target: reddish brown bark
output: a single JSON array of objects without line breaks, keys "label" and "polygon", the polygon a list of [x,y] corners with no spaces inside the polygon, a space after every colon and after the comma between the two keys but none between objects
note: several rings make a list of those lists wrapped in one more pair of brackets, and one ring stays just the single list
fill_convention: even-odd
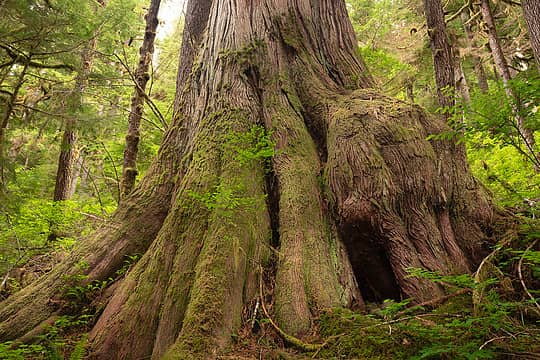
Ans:
[{"label": "reddish brown bark", "polygon": [[78,137],[76,128],[77,124],[75,118],[71,118],[66,121],[61,144],[60,147],[60,151],[53,199],[55,201],[68,200],[71,193],[71,186],[73,183],[73,171],[76,158],[76,145]]},{"label": "reddish brown bark", "polygon": [[206,0],[202,1],[187,1],[184,30],[182,37],[182,47],[180,52],[179,65],[177,77],[175,102],[174,103],[174,114],[176,115],[179,111],[185,84],[191,72],[193,64],[198,48],[197,46],[201,43],[204,31],[206,27],[212,1]]},{"label": "reddish brown bark", "polygon": [[[310,331],[314,319],[323,309],[391,298],[412,297],[421,302],[444,291],[430,281],[407,277],[407,267],[422,267],[447,274],[469,271],[482,255],[485,230],[490,228],[494,212],[488,198],[469,172],[463,149],[450,142],[427,142],[426,135],[448,130],[441,119],[428,117],[421,108],[378,94],[362,60],[357,55],[356,40],[342,0],[266,0],[254,1],[214,0],[207,17],[194,23],[207,23],[189,74],[182,89],[177,112],[151,170],[113,217],[114,230],[101,229],[93,240],[80,244],[74,255],[40,283],[15,295],[0,307],[0,339],[16,338],[46,319],[51,312],[46,300],[60,294],[60,272],[72,274],[71,266],[82,258],[88,263],[91,281],[110,274],[123,256],[138,251],[143,255],[115,290],[89,336],[90,358],[105,359],[165,358],[174,359],[213,359],[231,343],[231,335],[241,327],[243,309],[256,302],[262,291],[265,302],[272,297],[275,318],[281,328],[300,337]],[[276,148],[271,160],[248,156],[260,139],[248,137],[262,126],[270,132]],[[266,268],[264,280],[269,286],[259,290],[260,268]],[[36,292],[37,304],[29,298]]]}]

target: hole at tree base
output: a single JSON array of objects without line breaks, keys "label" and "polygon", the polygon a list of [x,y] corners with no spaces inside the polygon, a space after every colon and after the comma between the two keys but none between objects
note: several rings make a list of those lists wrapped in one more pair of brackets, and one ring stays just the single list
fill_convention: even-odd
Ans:
[{"label": "hole at tree base", "polygon": [[352,268],[364,301],[369,302],[382,302],[386,299],[401,300],[401,295],[399,287],[384,248],[382,240],[379,236],[368,223],[340,225],[340,236],[346,248]]}]

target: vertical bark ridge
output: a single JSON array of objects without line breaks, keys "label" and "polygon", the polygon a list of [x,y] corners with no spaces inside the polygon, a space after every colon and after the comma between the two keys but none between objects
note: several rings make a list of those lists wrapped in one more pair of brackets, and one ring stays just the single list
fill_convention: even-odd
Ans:
[{"label": "vertical bark ridge", "polygon": [[176,93],[174,105],[173,117],[176,117],[182,103],[183,91],[186,84],[187,80],[191,73],[193,64],[203,37],[203,33],[206,28],[210,11],[212,0],[188,0],[186,7],[186,14],[184,22],[184,28],[182,36],[182,45],[179,56],[179,65],[176,86]]},{"label": "vertical bark ridge", "polygon": [[[366,263],[351,263],[345,247],[368,248],[386,262],[382,267],[387,288],[382,296],[413,296],[419,301],[443,291],[429,282],[406,277],[406,267],[417,266],[448,273],[467,269],[472,258],[463,256],[463,249],[479,249],[492,207],[478,214],[473,202],[483,199],[481,190],[467,170],[462,152],[454,160],[452,143],[425,141],[426,136],[446,129],[440,119],[428,118],[421,109],[386,97],[370,89],[373,82],[356,56],[353,33],[349,21],[338,21],[336,14],[345,14],[344,2],[333,0],[214,0],[208,12],[208,22],[179,103],[179,107],[151,172],[127,200],[140,196],[148,204],[157,205],[145,194],[175,187],[161,195],[171,203],[152,234],[156,239],[132,240],[130,232],[126,244],[113,240],[113,251],[137,245],[144,254],[105,309],[91,336],[90,343],[95,358],[140,358],[197,359],[214,357],[230,343],[232,333],[239,328],[242,308],[256,296],[256,270],[266,263],[272,228],[269,212],[279,212],[279,243],[274,308],[280,327],[298,335],[307,332],[313,319],[322,309],[364,301],[357,287],[366,288],[361,277],[355,277],[351,270]],[[279,210],[265,203],[264,160],[241,157],[254,145],[244,139],[254,127],[263,124],[276,143],[272,164],[279,190]],[[119,208],[132,223],[121,231],[137,231],[136,218],[127,216],[135,209],[149,215],[144,204],[139,208]],[[93,277],[112,269],[109,260],[91,266]],[[377,279],[369,279],[375,288]],[[472,228],[473,235],[463,234]]]},{"label": "vertical bark ridge", "polygon": [[[280,238],[280,257],[276,279],[276,306],[278,310],[278,318],[287,330],[297,334],[305,332],[310,328],[312,315],[308,303],[323,308],[339,305],[339,302],[332,298],[332,289],[337,283],[328,278],[330,264],[323,254],[329,254],[328,244],[329,235],[326,231],[322,200],[317,179],[320,173],[320,166],[315,146],[302,120],[290,109],[288,104],[283,104],[283,108],[277,113],[268,115],[274,120],[275,137],[279,139],[274,160],[274,167],[281,191],[279,208]],[[330,286],[323,289],[323,284]],[[317,275],[317,267],[321,273]]]}]

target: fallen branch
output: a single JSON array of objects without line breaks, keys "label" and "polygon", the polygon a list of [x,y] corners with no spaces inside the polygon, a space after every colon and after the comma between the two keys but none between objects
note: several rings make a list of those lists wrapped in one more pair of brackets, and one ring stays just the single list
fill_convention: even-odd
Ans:
[{"label": "fallen branch", "polygon": [[479,348],[479,350],[481,350],[486,346],[489,344],[494,341],[503,339],[510,338],[510,336],[499,336],[501,337],[496,337],[488,340],[482,344]]},{"label": "fallen branch", "polygon": [[467,293],[472,292],[473,290],[469,288],[464,288],[449,294],[420,303],[412,306],[401,311],[396,314],[397,316],[401,316],[407,314],[407,313],[419,308],[422,307],[434,306],[440,303],[442,303],[451,298]]},{"label": "fallen branch", "polygon": [[522,266],[525,255],[529,250],[535,246],[538,241],[539,240],[535,240],[532,244],[529,245],[523,253],[518,263],[518,273],[521,285],[526,293],[536,306],[540,312],[540,306],[536,300],[536,299],[530,292],[527,287],[523,278],[522,271]]}]

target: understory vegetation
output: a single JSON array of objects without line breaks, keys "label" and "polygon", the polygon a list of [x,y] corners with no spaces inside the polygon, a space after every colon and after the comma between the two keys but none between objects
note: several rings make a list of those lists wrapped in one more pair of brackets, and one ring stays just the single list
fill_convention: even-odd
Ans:
[{"label": "understory vegetation", "polygon": [[[488,254],[472,274],[445,275],[419,268],[409,268],[409,276],[430,280],[448,295],[419,303],[411,298],[394,298],[352,309],[340,308],[322,309],[310,332],[300,339],[286,332],[272,319],[274,289],[265,279],[275,276],[272,264],[260,269],[260,300],[244,308],[242,325],[222,359],[540,359],[540,165],[538,156],[540,139],[540,76],[532,54],[520,8],[512,2],[498,2],[494,5],[504,50],[514,75],[509,86],[494,72],[483,24],[477,17],[469,20],[475,40],[468,40],[459,14],[470,1],[447,0],[445,11],[453,45],[462,56],[458,60],[468,83],[468,95],[451,88],[447,92],[457,100],[453,107],[441,108],[436,102],[433,65],[420,1],[396,0],[348,0],[347,5],[359,43],[359,50],[383,93],[427,109],[436,115],[447,116],[451,131],[429,135],[429,141],[454,141],[465,146],[471,171],[493,197],[497,209],[506,215],[504,223],[495,224],[486,248]],[[145,0],[110,1],[105,11],[91,1],[58,1],[0,0],[0,115],[6,115],[0,158],[0,302],[48,272],[67,255],[78,241],[104,225],[123,200],[120,191],[127,119],[139,47],[144,31]],[[87,337],[116,285],[138,261],[142,254],[125,257],[123,266],[112,278],[85,283],[85,263],[80,262],[80,275],[68,277],[62,298],[52,299],[64,309],[36,336],[0,343],[0,359],[85,359]],[[156,153],[172,116],[183,19],[179,17],[168,34],[158,36],[140,134],[137,181],[143,177]],[[267,176],[271,173],[270,159],[277,154],[271,131],[256,125],[244,133],[231,131],[222,143],[239,164],[263,162]],[[78,117],[78,140],[72,196],[68,200],[52,201],[63,133],[69,117]],[[207,210],[231,210],[244,206],[250,210],[269,199],[247,198],[241,186],[225,186],[221,182],[205,193],[191,191],[188,196]],[[73,110],[65,97],[76,84],[84,43],[94,37],[98,39],[92,68],[82,98],[83,106]],[[519,115],[536,138],[535,149],[527,149],[515,120]],[[476,58],[484,65],[489,89],[479,89]],[[515,97],[507,97],[506,86],[512,87]],[[30,61],[39,61],[42,66],[30,67]]]}]

